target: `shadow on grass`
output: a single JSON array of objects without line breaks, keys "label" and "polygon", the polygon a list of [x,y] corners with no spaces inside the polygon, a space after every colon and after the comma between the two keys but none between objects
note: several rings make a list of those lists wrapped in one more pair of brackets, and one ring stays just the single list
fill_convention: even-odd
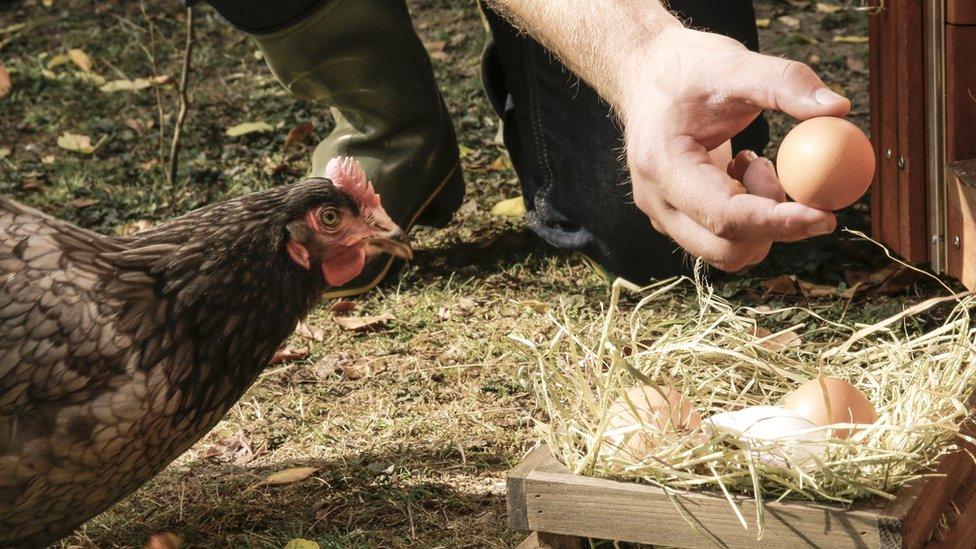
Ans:
[{"label": "shadow on grass", "polygon": [[[454,449],[410,448],[379,453],[367,452],[337,458],[288,460],[260,466],[240,466],[212,459],[201,459],[176,467],[170,467],[134,495],[88,525],[82,534],[66,541],[94,547],[141,547],[154,532],[169,531],[184,537],[185,547],[281,547],[283,540],[301,537],[317,541],[323,547],[375,546],[377,532],[403,531],[402,547],[441,545],[452,539],[451,546],[498,546],[500,539],[472,539],[472,533],[485,532],[484,521],[505,523],[504,495],[497,487],[493,489],[482,479],[472,479],[470,487],[464,485],[464,472],[495,471],[500,475],[509,465],[499,456],[468,451],[464,463]],[[317,472],[302,481],[282,486],[259,485],[268,475],[294,467],[317,467]]]}]

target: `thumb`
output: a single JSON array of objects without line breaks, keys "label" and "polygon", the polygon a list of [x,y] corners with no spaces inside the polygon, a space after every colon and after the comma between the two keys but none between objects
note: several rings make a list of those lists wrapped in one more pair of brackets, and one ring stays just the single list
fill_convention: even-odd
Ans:
[{"label": "thumb", "polygon": [[846,116],[852,106],[849,100],[828,88],[809,66],[799,62],[760,54],[751,53],[752,57],[751,70],[742,71],[751,78],[743,91],[745,98],[762,108],[783,111],[797,119],[804,120],[818,116]]}]

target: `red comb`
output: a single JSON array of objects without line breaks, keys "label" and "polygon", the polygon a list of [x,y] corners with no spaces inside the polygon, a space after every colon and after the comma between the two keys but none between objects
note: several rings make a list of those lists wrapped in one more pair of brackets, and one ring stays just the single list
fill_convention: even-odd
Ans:
[{"label": "red comb", "polygon": [[351,157],[335,157],[326,165],[325,176],[332,181],[334,185],[349,194],[364,207],[370,207],[374,208],[380,206],[380,197],[374,190],[373,186],[368,180],[366,175],[358,161]]}]

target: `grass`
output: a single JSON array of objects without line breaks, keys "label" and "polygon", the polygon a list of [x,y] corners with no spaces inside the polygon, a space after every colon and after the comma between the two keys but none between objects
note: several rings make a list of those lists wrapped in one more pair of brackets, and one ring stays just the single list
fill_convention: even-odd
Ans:
[{"label": "grass", "polygon": [[[326,304],[308,322],[323,334],[321,343],[296,336],[289,345],[311,347],[308,359],[271,368],[212,432],[146,487],[62,543],[87,547],[140,547],[153,532],[176,531],[192,546],[280,547],[294,537],[312,538],[323,546],[444,547],[513,546],[520,536],[505,529],[503,475],[538,438],[531,425],[542,415],[523,373],[528,366],[507,335],[516,331],[540,343],[553,336],[543,306],[567,308],[580,323],[598,318],[609,294],[608,284],[577,257],[555,253],[532,235],[521,221],[489,215],[491,205],[520,193],[496,140],[497,122],[481,92],[478,61],[485,34],[470,0],[410,0],[421,39],[449,44],[434,66],[464,147],[469,198],[450,228],[417,232],[418,258],[392,282],[356,301],[355,315],[390,313],[395,319],[383,330],[363,335],[340,330]],[[122,231],[128,223],[165,219],[202,204],[293,180],[305,171],[312,144],[326,135],[332,123],[325,108],[292,99],[274,80],[249,39],[220,22],[208,7],[197,8],[197,43],[190,89],[191,99],[177,188],[164,186],[157,101],[153,91],[105,93],[75,65],[51,63],[70,48],[82,48],[93,61],[92,71],[110,80],[159,74],[178,75],[183,37],[183,10],[173,0],[146,0],[144,14],[138,2],[22,1],[0,5],[0,58],[10,71],[15,87],[0,104],[0,191],[58,216],[104,232]],[[735,304],[776,307],[798,303],[855,321],[882,318],[939,289],[925,283],[900,286],[898,295],[862,294],[853,300],[834,294],[810,302],[801,296],[769,294],[761,281],[785,274],[842,289],[850,272],[872,272],[888,263],[883,256],[840,235],[777,248],[763,267],[738,276],[712,276],[717,293]],[[757,2],[758,17],[773,19],[761,38],[768,51],[808,61],[829,83],[842,86],[855,100],[853,119],[864,127],[867,117],[865,45],[831,44],[832,34],[864,34],[865,17],[824,13],[774,0]],[[298,466],[319,467],[313,477],[293,485],[245,490],[272,472]],[[92,156],[69,152],[55,145],[62,132],[85,134],[101,144]],[[288,156],[281,149],[290,128],[312,121],[316,129],[303,147]],[[173,88],[161,87],[165,148],[176,112]],[[227,138],[224,129],[248,121],[267,121],[274,131]],[[866,208],[851,209],[842,223],[864,229]],[[773,115],[774,138],[791,126],[781,115]],[[798,18],[795,29],[775,19],[787,13]],[[786,316],[769,319],[775,325],[792,322]],[[796,32],[816,40],[796,40]]]}]

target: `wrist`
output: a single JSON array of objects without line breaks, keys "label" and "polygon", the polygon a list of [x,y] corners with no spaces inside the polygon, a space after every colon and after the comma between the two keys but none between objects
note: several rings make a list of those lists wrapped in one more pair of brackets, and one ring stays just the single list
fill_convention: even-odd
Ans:
[{"label": "wrist", "polygon": [[653,98],[667,83],[667,75],[661,74],[659,69],[664,66],[675,70],[679,55],[677,44],[684,39],[683,34],[690,31],[681,25],[676,19],[673,24],[669,24],[654,35],[647,38],[635,47],[620,52],[613,69],[617,82],[616,95],[610,102],[625,128],[628,121],[641,106],[656,102]]}]

